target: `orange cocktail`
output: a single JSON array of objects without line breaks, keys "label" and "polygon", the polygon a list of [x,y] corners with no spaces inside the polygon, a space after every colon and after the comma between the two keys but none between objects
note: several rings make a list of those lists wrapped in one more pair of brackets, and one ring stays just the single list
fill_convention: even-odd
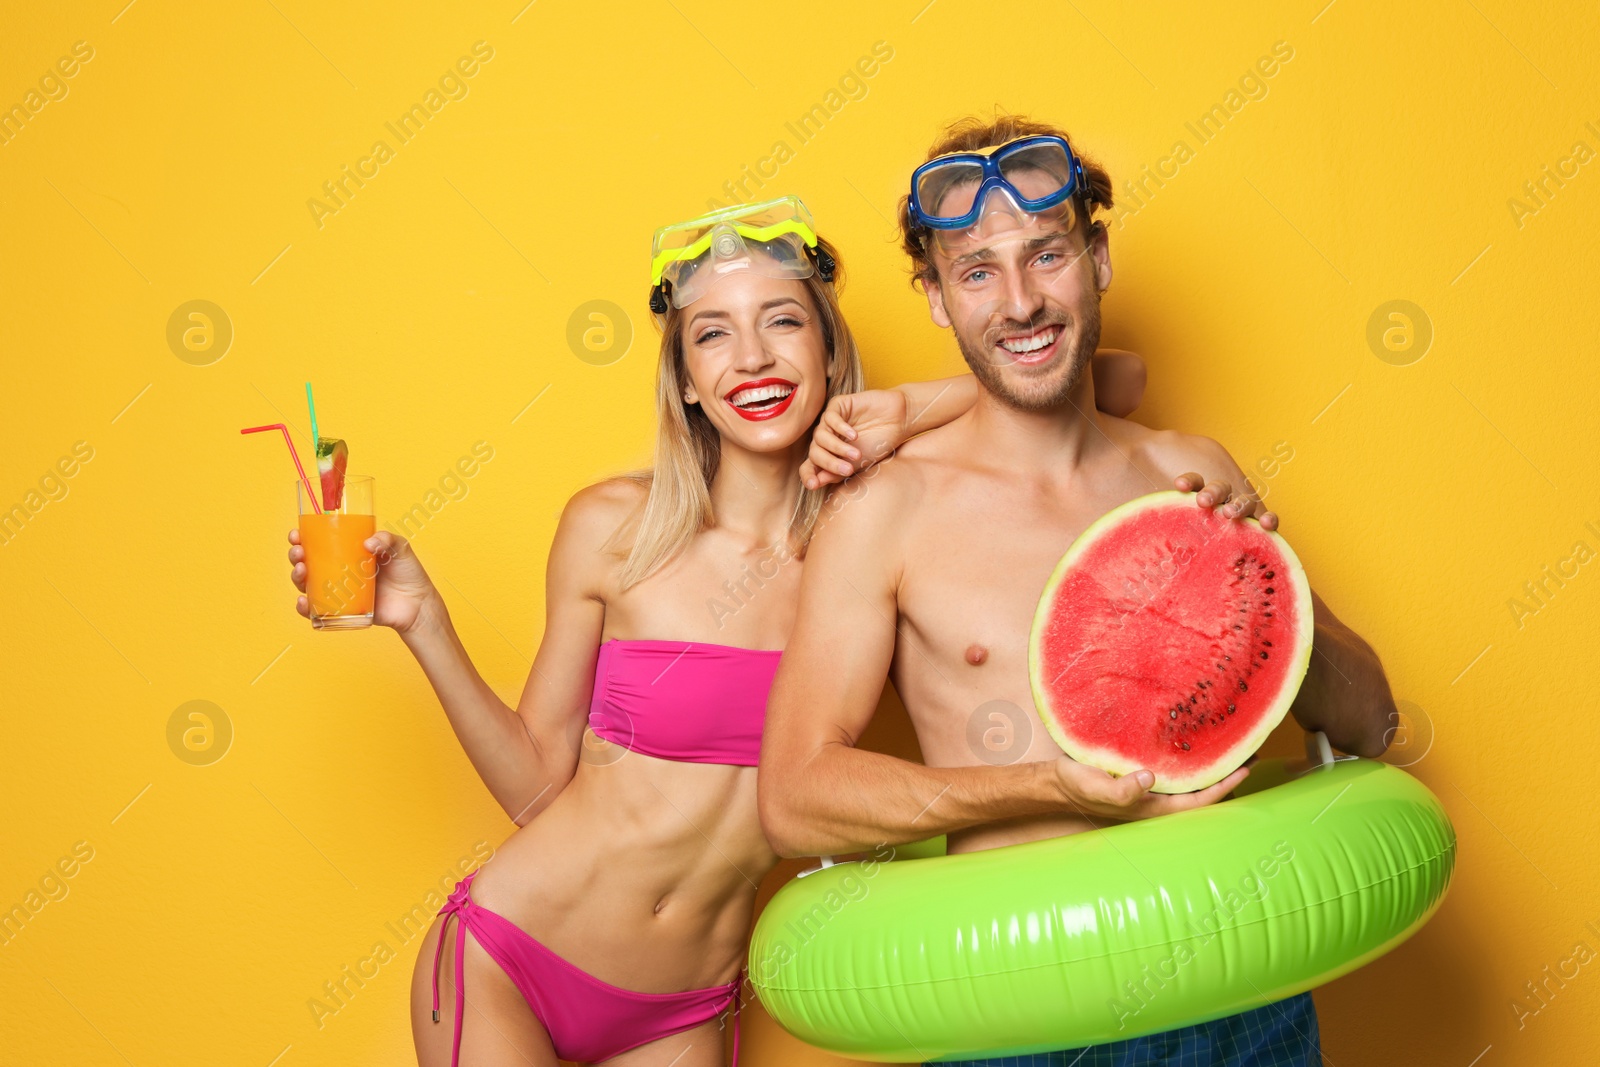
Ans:
[{"label": "orange cocktail", "polygon": [[374,555],[363,543],[375,533],[372,478],[352,476],[345,479],[344,493],[338,509],[316,513],[301,490],[300,541],[305,554],[306,590],[312,624],[317,629],[353,629],[372,625],[377,567]]}]

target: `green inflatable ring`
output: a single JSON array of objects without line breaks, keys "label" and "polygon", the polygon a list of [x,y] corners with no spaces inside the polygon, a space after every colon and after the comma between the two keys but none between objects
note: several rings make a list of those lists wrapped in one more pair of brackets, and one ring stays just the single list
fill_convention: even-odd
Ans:
[{"label": "green inflatable ring", "polygon": [[871,858],[822,868],[790,882],[768,903],[751,938],[749,976],[767,1012],[790,1033],[819,1048],[860,1059],[899,1062],[1011,1055],[1101,1043],[1182,1027],[1281,1000],[1346,974],[1402,943],[1432,916],[1446,892],[1455,856],[1455,832],[1438,798],[1409,774],[1381,762],[1347,757],[1293,775],[1281,760],[1261,760],[1233,797],[1210,807],[1077,835],[976,853],[886,862]]}]

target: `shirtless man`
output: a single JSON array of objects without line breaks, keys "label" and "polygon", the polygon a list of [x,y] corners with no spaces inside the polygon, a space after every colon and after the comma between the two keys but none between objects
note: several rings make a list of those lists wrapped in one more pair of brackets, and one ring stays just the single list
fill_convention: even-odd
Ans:
[{"label": "shirtless man", "polygon": [[[928,157],[1009,149],[962,173],[920,167],[900,216],[904,240],[936,324],[951,329],[981,388],[971,412],[909,442],[839,507],[809,547],[796,626],[771,691],[758,779],[761,822],[775,849],[784,857],[839,854],[947,834],[950,853],[992,848],[1185,810],[1221,800],[1249,773],[1243,767],[1209,789],[1179,796],[1149,793],[1150,771],[1114,777],[1068,758],[1033,721],[1027,657],[1028,633],[1040,592],[1065,548],[1097,517],[1134,497],[1175,485],[1231,519],[1254,514],[1269,528],[1276,525],[1229,454],[1212,439],[1145,427],[1095,411],[1092,376],[1082,373],[1100,338],[1099,302],[1112,277],[1106,228],[1091,213],[1111,205],[1111,179],[1098,166],[1076,159],[1060,130],[1004,116],[989,124],[968,120],[950,128]],[[1321,1064],[1316,1016],[1309,992],[1227,1018],[1148,1037],[1006,1061],[1055,1067],[1153,1063],[1214,1064]],[[1383,753],[1394,705],[1377,655],[1314,595],[1315,654],[1291,712],[1304,729],[1322,731],[1336,748],[1371,758]],[[875,712],[886,677],[892,680],[911,718],[926,763],[921,765],[854,747]],[[969,746],[968,727],[976,708],[998,699],[1028,710],[1006,766]]]}]

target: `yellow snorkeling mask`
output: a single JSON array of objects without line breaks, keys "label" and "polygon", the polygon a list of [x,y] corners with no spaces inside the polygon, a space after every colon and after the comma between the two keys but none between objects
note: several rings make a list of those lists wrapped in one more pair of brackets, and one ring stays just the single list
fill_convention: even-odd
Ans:
[{"label": "yellow snorkeling mask", "polygon": [[715,282],[729,274],[744,271],[775,278],[803,279],[819,273],[824,281],[832,282],[836,263],[820,246],[812,217],[799,197],[789,196],[765,202],[722,209],[698,218],[658,229],[653,239],[650,311],[659,316],[667,313],[669,299],[672,307],[682,308],[701,298]]}]

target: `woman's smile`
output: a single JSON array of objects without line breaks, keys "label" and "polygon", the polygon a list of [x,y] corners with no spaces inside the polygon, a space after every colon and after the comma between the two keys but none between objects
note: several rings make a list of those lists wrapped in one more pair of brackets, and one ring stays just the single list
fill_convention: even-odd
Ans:
[{"label": "woman's smile", "polygon": [[741,417],[750,421],[760,421],[776,417],[787,410],[798,390],[797,384],[787,379],[778,377],[766,377],[742,383],[724,395],[724,401]]}]

